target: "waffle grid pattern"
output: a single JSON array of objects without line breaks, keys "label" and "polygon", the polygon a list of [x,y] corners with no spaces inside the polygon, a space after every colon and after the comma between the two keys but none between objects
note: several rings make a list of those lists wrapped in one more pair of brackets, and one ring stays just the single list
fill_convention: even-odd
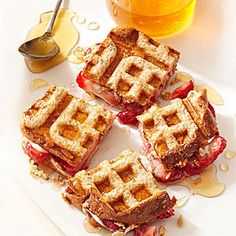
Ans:
[{"label": "waffle grid pattern", "polygon": [[[144,168],[139,159],[139,155],[131,151],[124,151],[119,157],[111,161],[104,161],[99,164],[96,168],[88,172],[83,171],[78,172],[75,177],[75,186],[78,177],[82,181],[82,186],[85,190],[89,190],[93,188],[101,198],[104,201],[108,203],[118,211],[116,205],[115,208],[113,203],[120,203],[125,205],[125,209],[136,208],[141,202],[146,201],[155,196],[160,194],[162,191],[159,190],[156,182],[154,178],[150,172]],[[133,172],[128,180],[124,178],[123,174],[127,171]],[[103,188],[101,192],[101,185],[108,187],[108,189]],[[139,196],[136,194],[142,194]]]}]

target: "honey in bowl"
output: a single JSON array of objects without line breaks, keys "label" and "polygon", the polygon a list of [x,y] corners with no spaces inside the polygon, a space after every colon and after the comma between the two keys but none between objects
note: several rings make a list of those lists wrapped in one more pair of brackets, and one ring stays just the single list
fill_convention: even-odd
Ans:
[{"label": "honey in bowl", "polygon": [[[60,51],[56,56],[51,59],[44,61],[35,61],[25,60],[26,65],[31,72],[38,73],[45,71],[63,62],[67,57],[72,48],[77,44],[79,37],[78,31],[77,31],[72,22],[72,19],[75,15],[75,13],[69,9],[61,9],[58,13],[53,29],[52,33],[52,37],[59,47]],[[27,34],[26,41],[36,38],[44,34],[49,20],[50,18],[51,12],[46,12],[41,15],[39,24],[33,27]],[[36,48],[37,52],[44,49]]]},{"label": "honey in bowl", "polygon": [[106,0],[109,11],[115,21],[118,25],[129,26],[133,27],[153,37],[162,38],[175,34],[184,30],[191,24],[195,7],[196,0],[147,0],[143,1],[137,0]]}]

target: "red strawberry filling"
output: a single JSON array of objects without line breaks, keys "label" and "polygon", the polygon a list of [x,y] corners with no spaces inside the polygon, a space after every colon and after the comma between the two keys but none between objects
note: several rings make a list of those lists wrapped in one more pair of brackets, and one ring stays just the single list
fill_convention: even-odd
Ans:
[{"label": "red strawberry filling", "polygon": [[67,193],[72,194],[74,193],[70,187],[67,187],[65,190]]},{"label": "red strawberry filling", "polygon": [[78,171],[78,169],[77,168],[70,165],[66,162],[60,158],[55,156],[53,156],[53,158],[62,168],[65,172],[71,176],[74,176]]},{"label": "red strawberry filling", "polygon": [[36,164],[41,164],[48,159],[53,158],[61,167],[65,172],[71,176],[74,176],[78,171],[78,169],[70,165],[66,162],[60,158],[53,155],[49,153],[40,151],[33,147],[31,143],[29,142],[27,142],[25,146],[25,150],[26,154],[34,160]]},{"label": "red strawberry filling", "polygon": [[136,118],[136,114],[131,111],[121,111],[123,112],[119,112],[117,115],[118,118],[121,123],[131,125],[137,125],[138,122]]},{"label": "red strawberry filling", "polygon": [[164,219],[169,218],[175,214],[175,210],[172,208],[168,210],[161,215],[159,217],[158,215],[158,219]]},{"label": "red strawberry filling", "polygon": [[171,93],[171,99],[180,98],[182,99],[187,97],[188,93],[192,90],[194,89],[194,85],[192,81],[189,81],[189,82],[178,87]]},{"label": "red strawberry filling", "polygon": [[106,88],[86,78],[86,77],[82,71],[78,74],[76,81],[80,88],[84,89],[85,91],[90,92],[101,98],[109,104],[109,105],[114,106],[119,106],[120,104],[120,100],[115,96],[113,91]]},{"label": "red strawberry filling", "polygon": [[156,236],[157,234],[157,227],[155,226],[147,225],[143,225],[135,229],[133,236]]},{"label": "red strawberry filling", "polygon": [[25,150],[27,155],[31,157],[37,164],[41,164],[43,162],[47,159],[52,157],[52,155],[50,153],[42,152],[36,149],[32,146],[30,142],[27,142],[25,146]]},{"label": "red strawberry filling", "polygon": [[222,153],[225,148],[227,143],[225,139],[224,138],[220,136],[216,136],[209,144],[202,148],[190,158],[185,166],[181,168],[173,168],[170,170],[165,169],[165,168],[159,160],[154,158],[152,161],[152,168],[155,175],[158,180],[162,182],[173,182],[182,178],[201,173],[204,169],[208,166]]},{"label": "red strawberry filling", "polygon": [[[180,98],[182,99],[187,97],[188,93],[192,90],[194,89],[194,85],[192,81],[189,81],[189,82],[176,88],[172,93],[171,95],[171,99]],[[210,103],[209,101],[208,103],[208,107],[214,117],[216,117],[215,109],[214,108]]]},{"label": "red strawberry filling", "polygon": [[120,231],[121,229],[119,226],[112,221],[110,220],[103,219],[102,222],[109,231],[112,232]]},{"label": "red strawberry filling", "polygon": [[211,112],[214,118],[215,117],[216,119],[216,113],[214,107],[212,106],[210,102],[208,102],[208,107]]},{"label": "red strawberry filling", "polygon": [[128,104],[124,104],[122,105],[123,111],[119,112],[117,115],[121,123],[131,125],[136,125],[138,124],[138,120],[137,120],[136,116],[142,114],[144,110],[144,109],[140,104],[136,103],[132,103]]},{"label": "red strawberry filling", "polygon": [[222,153],[225,148],[227,144],[226,140],[222,137],[220,136],[216,136],[211,142],[211,143],[202,148],[199,152],[195,154],[194,158],[193,158],[189,161],[187,163],[184,169],[184,171],[188,176],[198,174],[204,169],[208,166]]}]

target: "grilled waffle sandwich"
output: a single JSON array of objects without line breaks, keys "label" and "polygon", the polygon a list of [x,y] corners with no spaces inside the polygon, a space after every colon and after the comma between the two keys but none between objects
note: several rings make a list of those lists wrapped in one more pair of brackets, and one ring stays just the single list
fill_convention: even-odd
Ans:
[{"label": "grilled waffle sandwich", "polygon": [[106,135],[110,129],[114,120],[114,116],[113,113],[98,105],[90,105],[81,99],[69,94],[65,88],[53,85],[52,85],[45,94],[44,97],[36,101],[27,111],[23,113],[22,118],[21,129],[24,137],[26,137],[28,141],[23,147],[26,153],[38,164],[45,164],[54,169],[66,177],[71,177],[79,170],[87,168],[89,162],[91,158],[96,151],[99,143]]},{"label": "grilled waffle sandwich", "polygon": [[[202,171],[203,167],[203,163],[197,162],[206,154],[207,162],[205,161],[204,167],[210,164],[218,155],[211,156],[207,155],[213,153],[205,153],[201,158],[199,152],[203,147],[207,147],[211,144],[210,148],[214,149],[213,145],[220,142],[220,152],[222,152],[225,146],[225,140],[218,137],[218,130],[215,119],[208,107],[208,103],[206,90],[201,91],[190,91],[185,99],[180,99],[178,98],[171,101],[170,104],[162,108],[154,105],[141,115],[137,117],[140,122],[140,132],[144,142],[143,153],[149,157],[156,175],[162,182],[173,181],[183,177],[184,173],[188,175],[197,173],[197,170]],[[215,142],[211,143],[212,139]],[[214,138],[217,136],[216,141]]]},{"label": "grilled waffle sandwich", "polygon": [[128,150],[121,153],[120,156],[110,161],[103,161],[96,167],[88,171],[79,171],[74,177],[69,180],[69,186],[63,194],[64,199],[78,208],[83,210],[88,217],[90,223],[96,226],[101,226],[113,232],[116,231],[122,231],[126,232],[134,228],[158,218],[162,218],[172,212],[175,202],[175,198],[170,198],[166,191],[161,191],[155,179],[151,173],[142,163],[144,157],[130,150]]},{"label": "grilled waffle sandwich", "polygon": [[118,107],[122,107],[126,104],[138,103],[143,107],[150,105],[151,101],[155,101],[161,90],[167,85],[170,75],[175,71],[177,63],[179,59],[179,52],[169,47],[155,41],[143,33],[132,28],[122,27],[116,27],[109,33],[107,37],[100,45],[87,62],[82,72],[78,76],[77,81],[80,87],[89,92],[91,92],[105,100],[110,105]]}]

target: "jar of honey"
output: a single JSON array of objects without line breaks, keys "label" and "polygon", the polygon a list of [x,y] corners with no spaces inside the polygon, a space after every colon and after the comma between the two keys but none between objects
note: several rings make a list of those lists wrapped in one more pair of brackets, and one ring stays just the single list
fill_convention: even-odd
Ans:
[{"label": "jar of honey", "polygon": [[113,18],[118,25],[126,26],[130,26],[144,32],[150,36],[158,38],[164,38],[175,34],[180,32],[184,30],[191,24],[195,7],[196,0],[106,0],[107,6]]}]

